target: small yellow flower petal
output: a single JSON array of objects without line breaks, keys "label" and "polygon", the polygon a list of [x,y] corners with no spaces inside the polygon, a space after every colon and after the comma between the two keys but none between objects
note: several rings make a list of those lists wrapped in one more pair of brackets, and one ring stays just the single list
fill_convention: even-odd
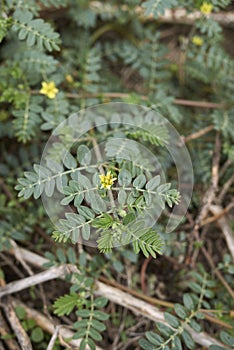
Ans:
[{"label": "small yellow flower petal", "polygon": [[201,5],[200,10],[202,13],[208,15],[206,14],[210,14],[213,8],[213,5],[209,3],[205,2]]},{"label": "small yellow flower petal", "polygon": [[193,36],[192,41],[193,44],[197,46],[202,46],[203,44],[203,39],[201,37],[197,36]]},{"label": "small yellow flower petal", "polygon": [[116,179],[117,181],[117,178],[114,178],[110,171],[108,171],[106,175],[103,174],[99,175],[99,177],[101,184],[101,189],[106,189],[110,190],[110,189],[113,184]]},{"label": "small yellow flower petal", "polygon": [[40,89],[40,93],[46,95],[48,98],[53,99],[57,96],[56,95],[59,91],[56,87],[54,82],[53,81],[51,82],[42,82],[42,88]]}]

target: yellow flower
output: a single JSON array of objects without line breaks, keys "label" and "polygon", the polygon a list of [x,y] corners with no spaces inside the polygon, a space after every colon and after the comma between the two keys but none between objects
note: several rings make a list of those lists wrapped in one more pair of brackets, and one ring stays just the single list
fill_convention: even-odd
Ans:
[{"label": "yellow flower", "polygon": [[66,74],[66,78],[65,76],[67,82],[70,83],[72,83],[74,81],[72,76],[69,74],[67,76]]},{"label": "yellow flower", "polygon": [[108,171],[106,175],[102,174],[103,175],[99,175],[100,180],[101,184],[101,188],[107,189],[109,190],[113,184],[114,182],[117,178],[114,178],[110,171]]},{"label": "yellow flower", "polygon": [[213,8],[213,5],[206,2],[205,2],[201,5],[200,10],[203,14],[210,14]]},{"label": "yellow flower", "polygon": [[54,82],[53,81],[51,82],[42,82],[42,87],[40,91],[40,93],[46,95],[48,98],[53,99],[55,98],[57,93],[58,93],[59,90],[56,87]]},{"label": "yellow flower", "polygon": [[201,37],[197,36],[193,36],[192,41],[193,44],[197,46],[202,46],[203,44],[203,39]]}]

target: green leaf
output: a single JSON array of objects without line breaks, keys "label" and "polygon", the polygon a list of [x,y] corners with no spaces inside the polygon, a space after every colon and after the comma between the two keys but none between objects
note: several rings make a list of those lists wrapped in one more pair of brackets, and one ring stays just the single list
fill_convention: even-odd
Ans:
[{"label": "green leaf", "polygon": [[92,192],[89,193],[90,197],[90,204],[93,210],[99,213],[102,213],[106,211],[106,204],[105,202],[99,195]]},{"label": "green leaf", "polygon": [[90,226],[91,225],[87,224],[83,226],[81,230],[82,236],[84,240],[89,240],[90,236]]},{"label": "green leaf", "polygon": [[94,212],[89,208],[84,206],[79,206],[78,209],[79,214],[80,214],[85,217],[85,218],[89,220],[94,218],[95,216]]},{"label": "green leaf", "polygon": [[174,328],[178,328],[180,325],[180,323],[177,317],[174,316],[167,312],[165,312],[164,315],[166,322],[170,324],[169,325],[173,327]]},{"label": "green leaf", "polygon": [[132,212],[128,213],[123,219],[123,224],[126,225],[127,225],[136,219],[136,215]]},{"label": "green leaf", "polygon": [[104,321],[108,319],[109,317],[109,315],[101,311],[97,310],[94,311],[94,316],[97,320]]},{"label": "green leaf", "polygon": [[139,342],[139,344],[141,347],[142,348],[145,350],[152,350],[152,344],[148,341],[144,339],[140,339]]},{"label": "green leaf", "polygon": [[193,311],[195,307],[194,302],[191,296],[189,295],[191,294],[186,293],[184,294],[183,295],[183,302],[185,306],[188,310]]},{"label": "green leaf", "polygon": [[214,292],[210,290],[205,290],[204,293],[205,297],[209,298],[213,298],[214,296]]},{"label": "green leaf", "polygon": [[94,327],[97,331],[101,332],[105,330],[106,328],[106,326],[102,323],[97,320],[93,319],[92,322],[93,329]]},{"label": "green leaf", "polygon": [[[151,229],[145,229],[141,231],[140,231],[136,234],[132,233],[134,253],[138,254],[140,250],[141,250],[147,259],[149,256],[150,255],[156,258],[156,253],[161,254],[162,254],[162,248],[164,244],[159,234],[158,234],[154,231]],[[131,230],[130,233],[131,235]]]},{"label": "green leaf", "polygon": [[148,16],[152,14],[153,14],[154,18],[158,18],[160,15],[164,15],[165,10],[168,9],[172,8],[172,7],[177,5],[177,1],[175,0],[147,0],[142,3],[142,7],[145,8],[145,15]]},{"label": "green leaf", "polygon": [[181,341],[179,337],[177,336],[175,336],[172,342],[172,349],[175,350],[183,350]]},{"label": "green leaf", "polygon": [[17,9],[14,13],[13,25],[12,29],[17,32],[18,32],[18,36],[20,40],[26,40],[27,45],[31,47],[35,43],[37,44],[38,48],[42,50],[44,48],[50,51],[55,50],[59,50],[58,42],[59,34],[55,32],[52,28],[49,23],[47,23],[42,19],[33,19],[32,13],[26,10]]},{"label": "green leaf", "polygon": [[80,164],[83,165],[89,165],[91,161],[91,153],[88,147],[84,145],[80,145],[77,150],[77,158]]},{"label": "green leaf", "polygon": [[176,313],[182,320],[187,319],[185,318],[189,315],[188,314],[186,310],[183,306],[179,304],[175,304],[174,307],[174,309]]},{"label": "green leaf", "polygon": [[79,350],[85,350],[87,345],[87,340],[86,339],[82,339],[81,344],[80,342]]},{"label": "green leaf", "polygon": [[32,331],[30,337],[33,342],[37,343],[41,343],[43,341],[44,337],[44,333],[42,329],[38,327],[35,327]]},{"label": "green leaf", "polygon": [[196,312],[195,317],[198,319],[204,319],[205,316],[204,315],[202,312]]},{"label": "green leaf", "polygon": [[202,328],[200,324],[193,319],[191,319],[190,324],[191,328],[195,330],[195,331],[199,333],[199,331],[200,333]]},{"label": "green leaf", "polygon": [[81,310],[76,311],[76,315],[81,317],[84,318],[82,317],[87,318],[90,316],[90,311],[85,309]]},{"label": "green leaf", "polygon": [[93,339],[97,341],[101,341],[102,339],[102,337],[100,333],[96,331],[93,327],[90,327],[89,334]]},{"label": "green leaf", "polygon": [[220,337],[223,343],[229,346],[230,346],[234,347],[234,337],[226,332],[224,331],[223,330],[220,334]]},{"label": "green leaf", "polygon": [[149,331],[150,332],[146,332],[146,337],[151,344],[158,346],[162,344],[163,342],[164,344],[164,339],[159,335],[153,332]]},{"label": "green leaf", "polygon": [[160,322],[159,321],[156,325],[159,331],[163,336],[168,337],[173,333],[173,330],[168,326]]},{"label": "green leaf", "polygon": [[105,307],[108,302],[108,299],[104,297],[99,297],[95,299],[94,304],[97,308],[101,308]]},{"label": "green leaf", "polygon": [[124,205],[126,201],[127,195],[125,191],[121,189],[118,194],[118,201],[120,205]]},{"label": "green leaf", "polygon": [[117,260],[113,262],[113,268],[118,272],[123,272],[124,268],[123,264],[121,263],[122,262]]},{"label": "green leaf", "polygon": [[66,263],[66,259],[67,261],[65,254],[63,250],[59,248],[58,250],[57,248],[56,254],[59,260],[59,262],[63,264],[64,263]]},{"label": "green leaf", "polygon": [[104,213],[102,217],[97,218],[90,224],[95,228],[108,228],[113,225],[113,220],[112,216],[106,213]]},{"label": "green leaf", "polygon": [[151,191],[155,190],[155,188],[159,186],[161,181],[161,179],[160,175],[158,175],[154,177],[148,181],[146,185],[146,189]]},{"label": "green leaf", "polygon": [[77,260],[75,251],[74,250],[72,247],[69,247],[67,251],[68,260],[70,264],[75,264]]},{"label": "green leaf", "polygon": [[73,335],[73,339],[79,339],[85,337],[86,333],[86,329],[81,329]]},{"label": "green leaf", "polygon": [[142,174],[140,174],[140,175],[136,177],[136,178],[133,182],[133,186],[136,188],[141,188],[139,189],[143,188],[146,182],[146,177]]},{"label": "green leaf", "polygon": [[119,173],[118,178],[118,182],[120,186],[127,186],[131,184],[132,178],[131,174],[128,170],[122,169]]},{"label": "green leaf", "polygon": [[195,282],[191,282],[189,286],[193,291],[200,294],[202,290],[201,286],[197,283]]},{"label": "green leaf", "polygon": [[66,168],[71,169],[75,169],[77,167],[77,163],[75,158],[69,153],[67,153],[63,159],[63,162]]},{"label": "green leaf", "polygon": [[75,197],[74,201],[74,205],[78,208],[84,199],[84,193],[79,193],[81,194],[77,194]]},{"label": "green leaf", "polygon": [[[68,294],[58,298],[54,303],[54,313],[59,316],[68,315],[70,314],[75,307],[80,305],[78,295],[76,294]],[[81,311],[83,311],[82,309]]]},{"label": "green leaf", "polygon": [[88,344],[91,350],[96,350],[96,346],[92,339],[90,337],[87,341]]},{"label": "green leaf", "polygon": [[24,320],[26,316],[26,312],[24,308],[25,307],[20,306],[16,306],[15,308],[15,312],[17,316],[20,320]]},{"label": "green leaf", "polygon": [[186,330],[183,330],[182,335],[181,333],[184,342],[186,346],[190,349],[193,349],[195,345],[195,344],[192,337],[191,336]]},{"label": "green leaf", "polygon": [[130,250],[126,250],[122,252],[122,255],[131,262],[134,263],[138,262],[137,261],[137,257],[135,253]]}]

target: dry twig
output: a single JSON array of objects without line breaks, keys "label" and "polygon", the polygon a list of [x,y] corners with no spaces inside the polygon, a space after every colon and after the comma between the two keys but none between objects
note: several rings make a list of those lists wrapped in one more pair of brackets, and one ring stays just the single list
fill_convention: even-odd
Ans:
[{"label": "dry twig", "polygon": [[[199,11],[196,11],[192,13],[187,13],[186,9],[182,8],[175,9],[171,10],[166,8],[164,15],[159,16],[156,20],[153,15],[145,16],[144,14],[144,10],[141,6],[137,6],[135,10],[135,14],[140,16],[143,21],[152,20],[164,23],[180,24],[193,25],[198,19],[202,18],[203,14]],[[230,27],[234,27],[234,12],[221,12],[217,13],[213,13],[208,16],[213,19],[219,23],[224,26]],[[92,1],[90,4],[91,9],[96,12],[101,13],[105,12],[110,14],[114,14],[117,9],[117,7],[108,3],[104,4],[99,1]],[[126,5],[122,5],[121,8],[124,11],[133,11]]]},{"label": "dry twig", "polygon": [[[12,302],[14,306],[14,307],[19,306],[23,307],[26,313],[27,317],[35,320],[36,324],[46,332],[52,335],[53,336],[54,335],[56,331],[56,327],[51,320],[50,320],[41,313],[29,307],[20,301],[14,298],[13,298]],[[81,340],[77,339],[77,340],[73,339],[72,338],[74,334],[75,333],[70,330],[64,326],[59,326],[59,334],[62,338],[66,339],[70,339],[69,344],[73,345],[73,349],[79,349],[80,344]],[[103,349],[97,346],[95,350],[103,350]]]},{"label": "dry twig", "polygon": [[22,290],[41,283],[61,277],[62,277],[69,273],[73,272],[77,272],[77,269],[72,265],[68,264],[66,265],[62,265],[58,267],[53,267],[47,270],[29,277],[12,282],[9,283],[5,286],[0,289],[0,298],[1,298],[6,295],[12,294],[18,292]]},{"label": "dry twig", "polygon": [[[230,226],[225,216],[221,216],[217,221],[218,224],[220,228],[223,233],[228,247],[232,257],[232,258],[234,262],[234,238],[231,227]],[[212,213],[212,214],[216,216],[221,214],[222,213],[224,209],[220,206],[216,205],[211,205],[210,208],[209,208]]]},{"label": "dry twig", "polygon": [[[111,286],[105,284],[97,280],[96,284],[96,288],[95,292],[97,295],[101,295],[105,297],[109,300],[122,306],[130,310],[134,313],[145,317],[155,322],[162,322],[167,324],[164,318],[164,313],[152,305],[129,294]],[[44,282],[58,277],[63,277],[66,273],[71,272],[78,272],[76,266],[70,265],[61,265],[63,266],[48,269],[47,271],[38,274],[27,278],[27,284],[23,281],[19,281],[11,283],[10,288],[5,287],[4,294],[9,294],[7,293],[12,292],[18,291],[31,285]],[[222,344],[214,338],[210,336],[204,332],[198,333],[189,327],[185,326],[192,336],[195,342],[203,346],[208,347],[212,344],[219,345],[221,346]],[[38,261],[43,261],[44,264],[47,260],[43,258],[39,257],[36,254],[29,252],[29,255],[26,249],[22,249],[22,254],[27,262],[36,265]]]},{"label": "dry twig", "polygon": [[31,342],[26,332],[22,326],[18,318],[15,313],[10,301],[8,299],[6,304],[5,302],[1,305],[5,313],[7,319],[9,323],[17,338],[22,350],[33,350]]},{"label": "dry twig", "polygon": [[[20,350],[19,346],[15,339],[8,337],[10,333],[11,332],[7,323],[4,318],[1,309],[0,311],[0,335],[2,338],[4,342],[9,350]],[[3,350],[6,348],[4,346]]]}]

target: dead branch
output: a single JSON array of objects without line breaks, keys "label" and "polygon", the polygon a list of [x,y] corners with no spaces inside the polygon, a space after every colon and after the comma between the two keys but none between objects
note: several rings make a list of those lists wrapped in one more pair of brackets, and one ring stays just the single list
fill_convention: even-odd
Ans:
[{"label": "dead branch", "polygon": [[[198,19],[202,18],[203,14],[198,11],[188,14],[184,8],[172,9],[174,10],[166,9],[166,10],[163,16],[159,16],[156,20],[151,14],[147,18],[144,14],[144,10],[141,6],[135,7],[135,14],[141,17],[142,21],[153,20],[164,23],[180,24],[193,25]],[[220,12],[218,13],[212,13],[208,16],[213,19],[223,26],[234,27],[234,12]],[[92,1],[89,6],[97,13],[102,13],[115,14],[117,7],[107,3],[105,4],[99,1]],[[123,6],[118,6],[118,10],[120,8],[124,11],[128,12],[133,10],[126,5],[121,5]]]},{"label": "dead branch", "polygon": [[[18,344],[15,339],[8,337],[10,333],[11,332],[7,323],[3,316],[1,309],[0,311],[0,335],[3,340],[5,345],[6,345],[9,350],[20,350],[20,348]],[[3,347],[3,350],[6,348],[4,347]],[[1,347],[0,348],[2,350]]]},{"label": "dead branch", "polygon": [[60,277],[60,278],[71,272],[77,272],[77,268],[75,271],[73,265],[66,264],[68,265],[64,265],[57,267],[53,267],[45,271],[26,278],[22,279],[12,282],[9,283],[5,286],[0,289],[0,298],[6,295],[12,294],[35,285]]},{"label": "dead branch", "polygon": [[[129,309],[134,313],[145,317],[155,322],[162,322],[167,324],[164,318],[163,312],[158,309],[150,304],[116,288],[107,285],[97,280],[96,285],[96,289],[95,293],[98,295],[102,295],[111,301]],[[63,277],[66,273],[71,272],[78,272],[77,267],[73,265],[64,265],[59,267],[51,268],[46,271],[33,276],[34,280],[33,281],[31,276],[26,279],[29,280],[26,284],[19,281],[13,282],[13,284],[20,284],[20,288],[26,288],[32,285],[33,282],[39,283],[56,278],[56,277],[50,275],[57,272],[56,276],[59,277]],[[215,339],[204,332],[198,333],[189,327],[185,326],[192,336],[195,342],[205,347],[209,347],[211,344],[216,345],[223,346],[220,342]],[[35,266],[35,261],[40,261],[40,257],[36,259],[36,254],[32,253],[28,254],[28,251],[24,249],[21,249],[22,255],[27,262],[31,263]],[[8,289],[8,292],[17,289],[18,292],[19,288],[14,287],[14,289],[12,288]],[[50,271],[49,274],[50,278],[48,279],[48,271]],[[48,260],[43,258],[44,262]],[[58,269],[61,271],[58,274]],[[37,265],[37,267],[43,267],[38,265]],[[68,272],[68,266],[70,267]],[[37,277],[39,274],[40,278]]]},{"label": "dead branch", "polygon": [[[104,93],[106,92],[101,92],[99,93],[66,93],[66,97],[72,99],[88,98],[119,99],[125,98],[129,97],[129,93],[113,92]],[[190,107],[194,107],[210,109],[221,109],[225,106],[221,103],[217,103],[205,101],[197,101],[181,99],[174,99],[173,102],[174,104],[184,106]],[[40,95],[39,90],[32,90],[29,92],[33,95]],[[140,98],[144,101],[149,101],[148,97],[144,95],[140,95]]]},{"label": "dead branch", "polygon": [[231,187],[234,182],[234,173],[224,185],[220,194],[218,198],[218,202],[221,203],[222,203],[223,200],[230,187]]},{"label": "dead branch", "polygon": [[[26,313],[27,317],[34,320],[38,326],[44,330],[46,332],[52,335],[52,336],[55,334],[56,330],[56,325],[52,324],[54,323],[46,317],[41,313],[29,307],[25,304],[18,300],[19,299],[12,298],[12,302],[14,306],[14,307],[19,306],[23,307]],[[75,333],[64,326],[58,326],[59,328],[58,332],[61,337],[65,339],[70,339],[69,344],[75,348],[79,348],[81,340],[77,339],[71,339]],[[97,346],[96,349],[99,350],[103,350],[103,349]],[[87,346],[87,350],[89,349]]]},{"label": "dead branch", "polygon": [[[171,10],[167,9],[165,12],[164,16],[160,16],[159,19],[160,22],[181,24],[192,25],[199,19],[203,16],[201,12],[194,12],[190,14],[187,14],[185,9],[180,8],[182,9]],[[209,17],[214,20],[218,22],[220,25],[228,27],[234,27],[234,12],[220,12],[218,13],[211,13]]]},{"label": "dead branch", "polygon": [[[115,288],[106,285],[101,282],[97,282],[97,288],[96,294],[101,295],[107,298],[113,302],[118,304],[129,309],[134,313],[145,317],[155,322],[162,322],[168,326],[164,318],[164,313],[155,307],[149,304]],[[224,345],[204,332],[197,333],[193,329],[186,325],[185,328],[191,335],[196,343],[208,348],[211,345],[217,345],[222,346]]]},{"label": "dead branch", "polygon": [[215,126],[211,125],[207,127],[198,131],[199,132],[196,132],[183,138],[183,140],[185,143],[198,138],[206,134],[214,129],[214,127]]},{"label": "dead branch", "polygon": [[[233,261],[234,259],[234,238],[231,227],[230,226],[225,216],[221,216],[217,221],[218,224],[220,228],[223,233],[228,247],[231,254]],[[220,206],[216,205],[211,205],[210,208],[209,208],[213,215],[218,215],[223,212],[224,209]]]},{"label": "dead branch", "polygon": [[218,214],[211,217],[209,217],[205,220],[201,222],[201,226],[204,226],[211,223],[216,221],[229,212],[234,206],[234,202],[230,202],[232,203],[228,204],[226,208],[225,208]]},{"label": "dead branch", "polygon": [[14,310],[9,300],[7,300],[7,303],[4,303],[1,305],[5,313],[7,319],[11,327],[15,334],[20,345],[22,350],[33,350],[31,342],[26,332],[22,326],[17,316],[16,315]]}]

